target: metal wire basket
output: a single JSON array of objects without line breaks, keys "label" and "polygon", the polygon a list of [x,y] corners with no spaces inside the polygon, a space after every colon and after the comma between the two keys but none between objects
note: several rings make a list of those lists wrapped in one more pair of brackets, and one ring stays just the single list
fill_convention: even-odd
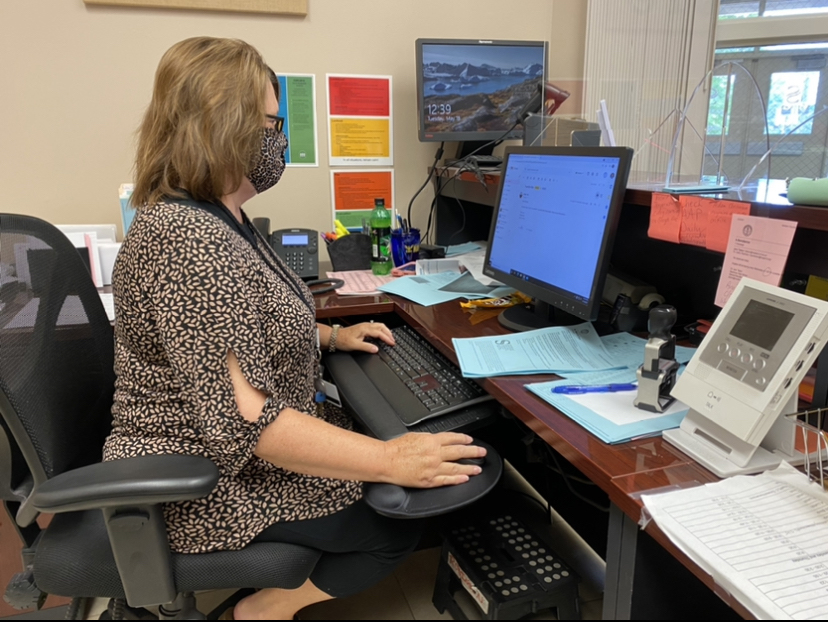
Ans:
[{"label": "metal wire basket", "polygon": [[828,408],[815,408],[785,415],[792,420],[799,430],[796,440],[796,448],[805,455],[805,461],[802,468],[808,476],[811,481],[819,482],[825,489],[828,475],[825,470],[828,466],[828,434],[825,430],[826,418],[828,418]]}]

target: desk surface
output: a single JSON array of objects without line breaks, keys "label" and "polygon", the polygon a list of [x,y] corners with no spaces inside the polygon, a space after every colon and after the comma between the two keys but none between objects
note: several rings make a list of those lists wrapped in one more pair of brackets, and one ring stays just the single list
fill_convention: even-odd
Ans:
[{"label": "desk surface", "polygon": [[[548,375],[481,378],[481,385],[508,410],[604,491],[615,505],[634,521],[639,521],[643,505],[640,499],[641,493],[668,487],[688,487],[718,480],[716,476],[699,465],[691,458],[659,437],[613,445],[604,443],[571,419],[524,388],[525,383],[550,379]],[[451,339],[503,334],[508,332],[493,318],[473,326],[456,301],[425,307],[394,296],[360,297],[344,297],[331,293],[317,297],[318,318],[327,318],[393,312],[415,329],[452,361],[457,362]],[[676,548],[652,521],[645,530],[689,569],[712,590],[719,592],[711,577],[702,571]],[[752,617],[742,605],[726,595],[719,594],[723,600],[746,619]]]}]

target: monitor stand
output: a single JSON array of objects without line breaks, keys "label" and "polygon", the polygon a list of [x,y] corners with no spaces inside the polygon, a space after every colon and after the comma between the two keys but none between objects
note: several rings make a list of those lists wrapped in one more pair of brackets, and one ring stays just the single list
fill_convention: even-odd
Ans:
[{"label": "monitor stand", "polygon": [[497,316],[500,324],[509,329],[518,332],[556,326],[568,326],[583,323],[585,320],[554,307],[544,302],[536,300],[533,303],[513,306],[506,309]]}]

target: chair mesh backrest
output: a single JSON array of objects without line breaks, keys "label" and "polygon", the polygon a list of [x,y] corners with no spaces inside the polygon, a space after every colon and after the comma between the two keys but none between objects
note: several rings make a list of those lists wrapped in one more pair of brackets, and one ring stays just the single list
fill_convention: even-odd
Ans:
[{"label": "chair mesh backrest", "polygon": [[63,233],[47,222],[28,216],[0,214],[0,389],[12,407],[12,412],[1,412],[8,427],[24,429],[31,445],[23,440],[17,444],[32,469],[33,458],[38,461],[48,479],[72,467],[100,461],[102,444],[111,424],[111,410],[114,387],[113,355],[113,332],[96,288],[78,251]]}]

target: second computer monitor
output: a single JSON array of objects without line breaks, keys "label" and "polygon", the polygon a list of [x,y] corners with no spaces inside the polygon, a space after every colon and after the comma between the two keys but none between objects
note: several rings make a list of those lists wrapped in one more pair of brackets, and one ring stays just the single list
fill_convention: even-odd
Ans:
[{"label": "second computer monitor", "polygon": [[626,187],[632,150],[627,148],[601,147],[511,147],[506,149],[500,188],[494,212],[483,273],[534,298],[533,308],[513,307],[501,314],[500,322],[514,331],[597,319],[614,237]]}]

